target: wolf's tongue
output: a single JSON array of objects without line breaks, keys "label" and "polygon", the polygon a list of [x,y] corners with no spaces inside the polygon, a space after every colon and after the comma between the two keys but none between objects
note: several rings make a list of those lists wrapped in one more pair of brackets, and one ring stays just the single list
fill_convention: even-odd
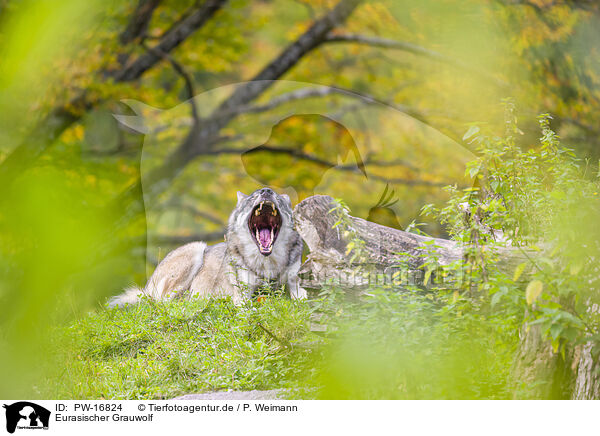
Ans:
[{"label": "wolf's tongue", "polygon": [[270,229],[266,228],[264,228],[259,230],[259,242],[262,247],[267,248],[271,245],[271,233]]}]

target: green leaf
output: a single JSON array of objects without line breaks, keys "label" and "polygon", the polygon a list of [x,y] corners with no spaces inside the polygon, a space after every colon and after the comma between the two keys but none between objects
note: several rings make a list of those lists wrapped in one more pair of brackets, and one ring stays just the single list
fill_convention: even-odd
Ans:
[{"label": "green leaf", "polygon": [[480,172],[480,166],[478,165],[476,166],[471,167],[468,171],[470,177],[473,178]]},{"label": "green leaf", "polygon": [[525,262],[520,264],[515,268],[515,269],[512,281],[516,282],[522,274],[527,264]]},{"label": "green leaf", "polygon": [[427,286],[427,284],[430,278],[432,271],[433,270],[429,269],[425,272],[424,279],[424,286]]},{"label": "green leaf", "polygon": [[550,328],[550,334],[552,338],[552,339],[556,340],[560,335],[562,332],[564,328],[564,325],[562,324],[553,324]]},{"label": "green leaf", "polygon": [[468,130],[464,135],[462,139],[463,139],[463,141],[468,139],[479,133],[480,129],[478,126],[471,126]]},{"label": "green leaf", "polygon": [[582,267],[582,265],[580,264],[572,264],[570,267],[570,274],[572,275],[576,275],[581,271]]},{"label": "green leaf", "polygon": [[570,341],[574,341],[576,339],[579,332],[577,328],[572,327],[568,327],[562,332],[562,336],[566,338],[566,339]]},{"label": "green leaf", "polygon": [[537,280],[532,280],[528,285],[526,291],[526,298],[527,304],[531,305],[539,296],[542,292],[543,288],[543,284],[541,281]]},{"label": "green leaf", "polygon": [[495,292],[497,293],[493,294],[491,301],[491,306],[494,307],[499,301],[502,296],[503,295],[499,292]]}]

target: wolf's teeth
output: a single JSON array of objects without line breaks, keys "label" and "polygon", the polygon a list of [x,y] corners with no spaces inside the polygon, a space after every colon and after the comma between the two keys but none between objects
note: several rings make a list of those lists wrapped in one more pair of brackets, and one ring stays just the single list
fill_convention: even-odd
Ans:
[{"label": "wolf's teeth", "polygon": [[260,240],[258,228],[256,230],[256,238],[260,245]]},{"label": "wolf's teeth", "polygon": [[275,209],[273,209],[272,214],[274,216],[278,215],[277,214],[277,210]]},{"label": "wolf's teeth", "polygon": [[264,201],[260,203],[260,206],[258,210],[261,211],[264,204]]},{"label": "wolf's teeth", "polygon": [[260,211],[258,210],[259,209],[255,210],[255,216],[259,216],[260,215]]}]

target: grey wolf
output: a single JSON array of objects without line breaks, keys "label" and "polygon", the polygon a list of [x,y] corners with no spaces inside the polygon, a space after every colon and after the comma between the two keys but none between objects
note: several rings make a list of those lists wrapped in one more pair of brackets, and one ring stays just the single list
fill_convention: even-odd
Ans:
[{"label": "grey wolf", "polygon": [[133,287],[108,302],[109,307],[135,303],[144,295],[156,300],[189,296],[210,297],[231,297],[236,305],[250,298],[259,287],[285,285],[292,299],[304,299],[307,292],[299,286],[297,274],[301,265],[302,240],[293,227],[291,202],[289,196],[283,194],[279,195],[269,188],[262,188],[249,195],[237,192],[237,204],[229,218],[225,242],[210,246],[203,242],[191,242],[170,252],[159,264],[143,289]]}]

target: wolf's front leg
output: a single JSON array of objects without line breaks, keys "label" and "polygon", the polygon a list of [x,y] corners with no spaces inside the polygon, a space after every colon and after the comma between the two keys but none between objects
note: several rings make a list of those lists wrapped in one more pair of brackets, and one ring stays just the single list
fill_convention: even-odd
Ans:
[{"label": "wolf's front leg", "polygon": [[289,279],[287,284],[290,291],[290,295],[292,299],[306,299],[307,297],[307,291],[298,284],[299,280],[297,276],[293,279]]},{"label": "wolf's front leg", "polygon": [[234,280],[233,286],[235,289],[234,304],[239,305],[246,301],[251,299],[257,287],[258,280],[255,274],[246,269],[239,268],[232,272],[231,276]]},{"label": "wolf's front leg", "polygon": [[301,259],[296,260],[288,270],[287,274],[287,285],[292,299],[307,299],[307,294],[306,290],[299,285],[299,279],[298,274],[301,264]]}]

